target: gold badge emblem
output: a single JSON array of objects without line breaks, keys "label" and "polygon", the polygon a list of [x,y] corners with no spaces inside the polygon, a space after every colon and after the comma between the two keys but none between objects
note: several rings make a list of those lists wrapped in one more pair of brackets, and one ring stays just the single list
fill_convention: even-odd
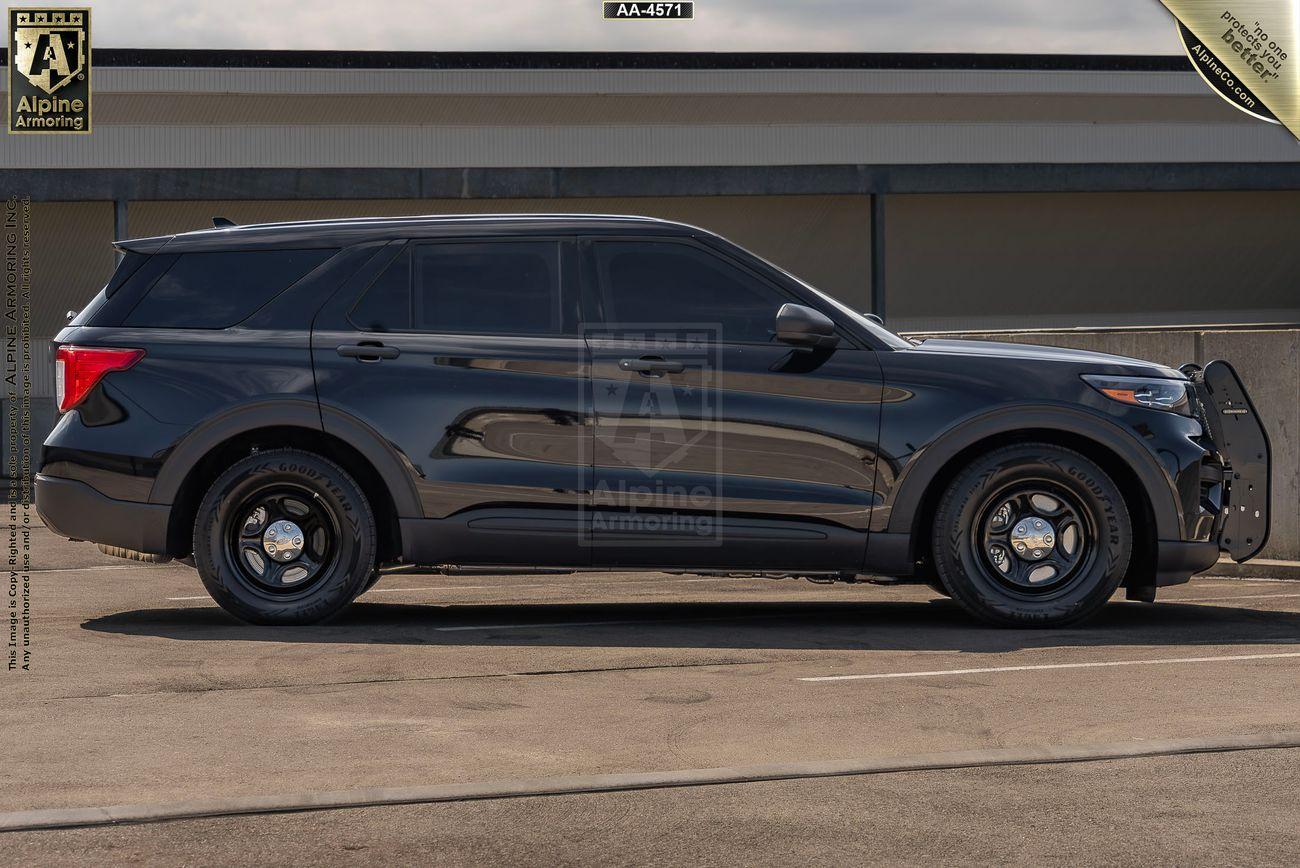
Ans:
[{"label": "gold badge emblem", "polygon": [[8,15],[9,33],[9,133],[90,132],[90,10],[61,8],[11,8]]},{"label": "gold badge emblem", "polygon": [[1297,19],[1296,0],[1161,0],[1177,20],[1180,38],[1196,71],[1213,90],[1235,107],[1260,119],[1284,125],[1294,135],[1300,138],[1300,72],[1295,55],[1300,48],[1300,24]]}]

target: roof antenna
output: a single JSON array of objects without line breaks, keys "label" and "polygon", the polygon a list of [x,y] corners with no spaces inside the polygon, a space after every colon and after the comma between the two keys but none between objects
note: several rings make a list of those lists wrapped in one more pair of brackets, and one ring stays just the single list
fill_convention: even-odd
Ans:
[{"label": "roof antenna", "polygon": [[220,228],[233,227],[237,225],[231,220],[225,217],[220,216],[216,216],[212,218],[213,227]]}]

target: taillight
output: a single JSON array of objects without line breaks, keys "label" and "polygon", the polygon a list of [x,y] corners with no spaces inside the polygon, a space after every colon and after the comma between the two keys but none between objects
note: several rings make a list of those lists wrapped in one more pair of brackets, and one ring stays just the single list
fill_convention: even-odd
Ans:
[{"label": "taillight", "polygon": [[146,353],[141,349],[84,347],[66,345],[58,347],[55,363],[55,380],[58,411],[63,414],[77,406],[104,376],[110,373],[128,369],[138,362]]}]

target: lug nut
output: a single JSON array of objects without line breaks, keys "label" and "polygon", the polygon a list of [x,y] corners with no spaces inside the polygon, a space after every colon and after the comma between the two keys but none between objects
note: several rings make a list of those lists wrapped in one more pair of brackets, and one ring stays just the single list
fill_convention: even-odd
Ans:
[{"label": "lug nut", "polygon": [[1043,523],[1040,521],[1035,521],[1033,526],[1037,529],[1041,529],[1043,527]]},{"label": "lug nut", "polygon": [[[293,540],[293,545],[296,547],[300,547],[302,544],[302,539],[299,537],[295,537]],[[1050,543],[1050,536],[1048,540]]]}]

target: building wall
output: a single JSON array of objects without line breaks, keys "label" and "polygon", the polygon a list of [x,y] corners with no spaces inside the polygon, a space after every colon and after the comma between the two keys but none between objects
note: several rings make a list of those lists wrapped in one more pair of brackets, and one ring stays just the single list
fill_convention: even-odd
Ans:
[{"label": "building wall", "polygon": [[1300,224],[1300,191],[1222,192],[935,194],[888,196],[885,220],[886,316],[892,327],[908,330],[954,330],[1199,324],[1300,323],[1300,244],[1295,243],[1295,227]]},{"label": "building wall", "polygon": [[159,67],[138,56],[119,65],[98,64],[93,136],[0,136],[0,165],[32,168],[467,167],[719,166],[1080,163],[1295,162],[1294,139],[1281,127],[1255,122],[1222,103],[1190,69],[1139,72],[1131,69],[726,68],[726,55],[717,55],[719,69],[491,69],[363,68],[385,58],[361,56],[353,68]]}]

